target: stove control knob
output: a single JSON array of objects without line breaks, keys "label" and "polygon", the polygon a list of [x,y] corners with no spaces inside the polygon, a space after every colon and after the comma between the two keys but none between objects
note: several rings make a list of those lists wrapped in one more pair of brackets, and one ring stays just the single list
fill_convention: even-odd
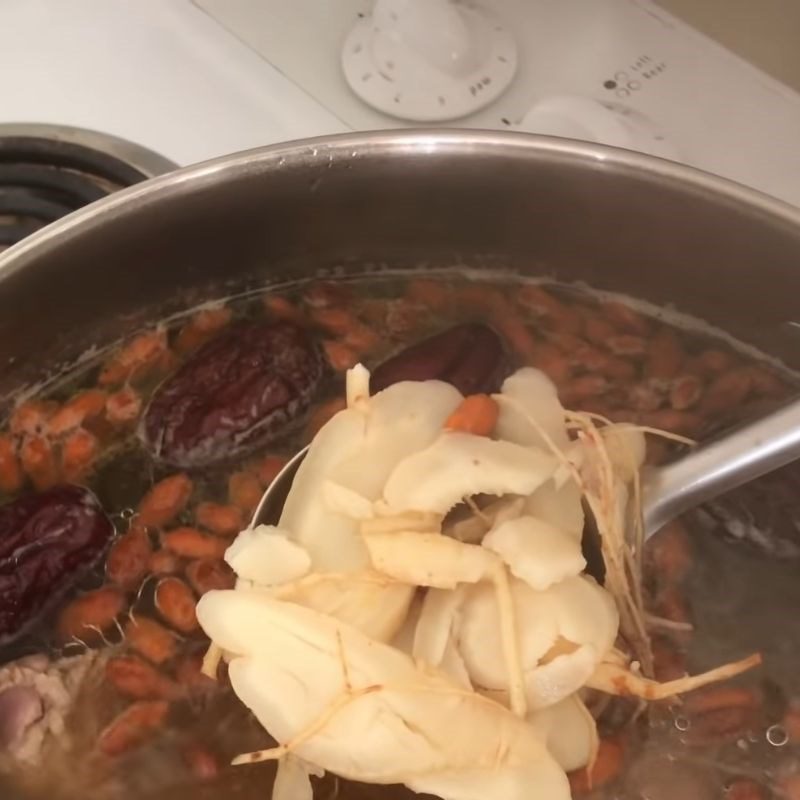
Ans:
[{"label": "stove control knob", "polygon": [[382,112],[401,119],[430,122],[454,119],[471,114],[488,105],[505,91],[515,75],[517,60],[516,42],[491,10],[474,3],[457,3],[453,0],[376,0],[372,14],[358,21],[346,39],[342,55],[343,70],[350,87],[363,101]]},{"label": "stove control knob", "polygon": [[529,110],[518,124],[514,126],[516,130],[599,143],[633,150],[665,158],[676,159],[678,154],[652,121],[639,112],[617,103],[602,102],[579,96],[552,96],[541,100]]}]

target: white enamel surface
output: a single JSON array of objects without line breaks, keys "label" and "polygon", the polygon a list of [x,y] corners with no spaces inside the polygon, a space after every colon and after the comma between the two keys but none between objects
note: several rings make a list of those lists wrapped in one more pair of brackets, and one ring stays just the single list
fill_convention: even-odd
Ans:
[{"label": "white enamel surface", "polygon": [[6,85],[0,106],[0,122],[40,122],[90,128],[126,138],[183,165],[237,151],[316,134],[341,132],[348,129],[335,116],[187,0],[71,0],[62,3],[49,0],[4,0],[0,5],[0,71]]},{"label": "white enamel surface", "polygon": [[[168,0],[69,0],[4,0],[0,5],[0,72],[6,80],[0,122],[42,122],[91,128],[127,138],[182,164],[279,141],[349,130],[372,130],[403,126],[404,122],[373,110],[352,92],[339,65],[341,45],[358,17],[371,11],[374,0]],[[650,121],[683,161],[800,205],[800,150],[794,145],[800,132],[800,96],[679,21],[650,0],[542,0],[484,0],[513,33],[520,52],[518,73],[508,90],[486,108],[453,124],[482,129],[509,129],[546,96],[569,96],[614,103]]]},{"label": "white enamel surface", "polygon": [[[484,0],[513,33],[519,48],[518,73],[507,91],[487,107],[453,123],[463,127],[504,130],[519,123],[538,102],[547,97],[568,96],[613,103],[648,121],[681,161],[740,182],[800,205],[800,150],[794,145],[800,132],[800,95],[689,27],[650,0],[501,0]],[[292,0],[197,0],[201,6],[355,131],[385,129],[409,124],[369,107],[351,90],[336,63],[341,46],[358,15],[370,13],[374,0]]]},{"label": "white enamel surface", "polygon": [[428,122],[456,119],[471,114],[493,102],[506,90],[515,75],[517,63],[517,47],[512,32],[504,28],[501,20],[484,4],[458,4],[449,0],[377,0],[372,13],[358,19],[344,41],[341,52],[342,69],[351,90],[370,106],[385,114],[405,120]]}]

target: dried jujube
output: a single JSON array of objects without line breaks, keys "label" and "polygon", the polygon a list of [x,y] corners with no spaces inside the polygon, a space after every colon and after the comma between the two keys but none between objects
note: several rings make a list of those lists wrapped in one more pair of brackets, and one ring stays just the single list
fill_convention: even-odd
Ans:
[{"label": "dried jujube", "polygon": [[114,528],[94,494],[83,487],[64,485],[36,494],[26,495],[0,507],[0,642],[9,640],[21,633],[48,607],[66,592],[101,556],[114,533]]},{"label": "dried jujube", "polygon": [[325,372],[324,359],[318,346],[303,329],[286,322],[257,322],[237,325],[203,346],[156,390],[143,418],[139,434],[154,457],[161,462],[184,468],[201,467],[239,457],[283,435],[287,427],[306,411]]},{"label": "dried jujube", "polygon": [[491,328],[481,323],[468,323],[455,326],[406,348],[373,370],[370,385],[374,393],[400,381],[440,380],[451,384],[465,395],[498,391],[509,367],[502,338]]}]

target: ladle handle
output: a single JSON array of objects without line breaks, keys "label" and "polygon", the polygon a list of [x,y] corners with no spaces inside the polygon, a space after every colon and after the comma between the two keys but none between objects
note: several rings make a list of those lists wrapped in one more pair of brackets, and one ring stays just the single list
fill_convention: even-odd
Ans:
[{"label": "ladle handle", "polygon": [[645,476],[643,487],[644,535],[649,536],[665,524],[686,511],[800,458],[800,399],[754,422],[739,428],[699,447],[672,464],[650,470]]}]

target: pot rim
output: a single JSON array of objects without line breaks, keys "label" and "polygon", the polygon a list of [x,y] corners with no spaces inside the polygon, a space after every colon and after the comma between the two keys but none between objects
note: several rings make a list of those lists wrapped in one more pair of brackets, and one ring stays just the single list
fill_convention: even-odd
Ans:
[{"label": "pot rim", "polygon": [[728,202],[800,229],[800,208],[750,187],[691,166],[625,149],[564,138],[505,131],[429,128],[419,128],[343,133],[288,141],[228,154],[177,169],[121,190],[73,212],[32,234],[0,254],[0,281],[53,247],[117,217],[148,205],[151,200],[190,191],[193,186],[205,187],[223,178],[284,168],[288,165],[317,163],[326,167],[339,158],[351,161],[361,155],[393,157],[397,154],[430,155],[445,152],[450,155],[489,148],[501,153],[583,163],[608,170],[636,173]]}]

